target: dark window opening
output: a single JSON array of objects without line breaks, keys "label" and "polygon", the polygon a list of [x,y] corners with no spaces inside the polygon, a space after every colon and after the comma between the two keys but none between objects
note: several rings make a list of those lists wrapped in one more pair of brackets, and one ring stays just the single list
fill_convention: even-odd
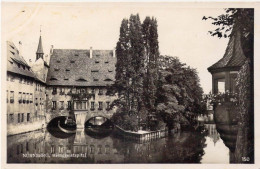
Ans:
[{"label": "dark window opening", "polygon": [[108,78],[103,81],[112,81],[112,80]]},{"label": "dark window opening", "polygon": [[94,79],[94,81],[99,81],[99,79]]},{"label": "dark window opening", "polygon": [[70,63],[75,63],[75,61],[73,60],[71,60]]},{"label": "dark window opening", "polygon": [[99,70],[91,70],[91,72],[99,72]]},{"label": "dark window opening", "polygon": [[95,63],[99,63],[99,61],[95,61]]},{"label": "dark window opening", "polygon": [[76,81],[88,81],[83,78],[80,78]]}]

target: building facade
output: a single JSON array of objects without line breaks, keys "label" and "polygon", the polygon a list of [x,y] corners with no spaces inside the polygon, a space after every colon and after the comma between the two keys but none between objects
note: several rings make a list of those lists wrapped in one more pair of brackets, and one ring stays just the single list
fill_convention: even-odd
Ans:
[{"label": "building facade", "polygon": [[37,95],[36,89],[38,88],[38,84],[41,83],[32,71],[31,67],[30,67],[19,53],[19,51],[13,43],[8,41],[7,44],[7,73],[6,86],[7,108],[7,135],[12,135],[30,131],[33,129],[38,129],[42,128],[45,124],[44,109],[41,113],[37,114],[36,112],[35,99],[35,95]]},{"label": "building facade", "polygon": [[107,86],[110,86],[115,81],[115,62],[116,64],[115,50],[93,50],[92,48],[88,50],[66,49],[51,49],[50,56],[44,55],[41,36],[40,35],[38,46],[36,53],[36,61],[28,65],[12,42],[7,42],[7,57],[8,61],[7,70],[7,113],[8,135],[12,135],[39,129],[47,125],[53,118],[61,116],[70,116],[77,121],[77,127],[83,128],[86,121],[92,117],[102,116],[100,117],[110,118],[116,110],[114,109],[110,110],[109,107],[116,97],[107,95]]},{"label": "building facade", "polygon": [[47,96],[46,100],[47,106],[47,111],[46,115],[48,121],[58,116],[72,116],[77,122],[77,127],[84,127],[84,123],[91,117],[100,116],[110,118],[113,114],[115,110],[109,110],[110,103],[114,100],[116,96],[112,97],[106,94],[107,92],[107,86],[113,84],[115,76],[115,64],[116,62],[115,51],[111,50],[93,50],[92,48],[89,50],[63,49],[53,49],[50,58],[50,67],[48,72],[47,81],[48,86],[46,92]]}]

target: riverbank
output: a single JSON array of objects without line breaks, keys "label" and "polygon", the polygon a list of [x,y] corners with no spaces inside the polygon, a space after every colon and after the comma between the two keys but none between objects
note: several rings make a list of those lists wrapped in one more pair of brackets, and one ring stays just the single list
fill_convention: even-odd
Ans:
[{"label": "riverbank", "polygon": [[114,129],[114,133],[118,136],[119,136],[125,139],[133,140],[139,142],[144,142],[153,140],[161,138],[167,137],[169,133],[169,130],[167,129],[163,130],[151,131],[142,131],[134,132],[125,130],[120,127],[116,125]]}]

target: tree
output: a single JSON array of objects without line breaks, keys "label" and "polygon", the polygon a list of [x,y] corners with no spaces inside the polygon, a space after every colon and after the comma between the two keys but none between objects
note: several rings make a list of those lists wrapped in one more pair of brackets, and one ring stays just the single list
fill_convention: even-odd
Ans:
[{"label": "tree", "polygon": [[234,29],[241,32],[241,42],[243,52],[247,58],[244,64],[241,68],[238,74],[237,83],[238,92],[239,98],[239,105],[240,111],[238,114],[238,129],[239,127],[237,138],[235,154],[234,155],[235,157],[233,162],[242,163],[242,157],[250,157],[250,163],[254,163],[254,99],[254,91],[253,87],[254,81],[254,66],[253,68],[254,59],[253,55],[254,49],[254,9],[246,8],[229,8],[225,9],[225,13],[217,17],[204,17],[201,19],[205,20],[209,19],[213,20],[212,24],[216,25],[218,27],[213,31],[208,32],[213,36],[217,35],[219,38],[224,37],[224,38],[229,37],[232,29]]},{"label": "tree", "polygon": [[131,15],[129,20],[123,18],[120,29],[120,35],[119,40],[117,44],[116,51],[117,60],[116,67],[116,80],[113,86],[114,91],[118,93],[119,98],[112,103],[119,108],[118,113],[121,114],[124,119],[131,119],[132,129],[137,130],[138,128],[138,123],[134,122],[134,121],[138,120],[140,116],[139,112],[143,106],[142,95],[143,97],[143,88],[144,66],[144,46],[142,32],[142,26],[140,20],[138,13],[137,15]]},{"label": "tree", "polygon": [[157,107],[157,116],[163,120],[167,125],[169,129],[173,129],[175,125],[182,123],[191,126],[195,126],[197,119],[197,115],[203,113],[202,95],[203,93],[202,89],[199,83],[199,79],[195,70],[189,67],[185,67],[185,64],[181,63],[177,57],[161,56],[159,60],[159,85],[158,85],[156,105]]},{"label": "tree", "polygon": [[144,41],[145,53],[145,65],[144,86],[144,92],[143,99],[145,104],[146,110],[147,112],[148,110],[149,118],[153,116],[155,112],[155,106],[156,94],[158,78],[158,66],[159,48],[158,35],[157,26],[157,22],[155,18],[146,17],[142,25],[143,37]]}]

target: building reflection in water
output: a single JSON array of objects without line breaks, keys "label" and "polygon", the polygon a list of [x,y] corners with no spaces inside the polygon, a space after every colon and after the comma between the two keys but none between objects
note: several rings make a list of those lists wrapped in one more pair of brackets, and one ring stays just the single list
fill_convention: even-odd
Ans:
[{"label": "building reflection in water", "polygon": [[[65,136],[63,135],[53,135],[49,132],[45,130],[41,130],[24,134],[8,137],[8,163],[86,163],[204,163],[207,156],[209,145],[212,144],[216,145],[221,144],[218,134],[215,130],[215,126],[206,126],[209,132],[204,134],[195,132],[184,132],[176,133],[172,136],[140,144],[132,141],[120,139],[113,135],[101,138],[90,136],[83,131],[85,130],[78,131],[74,134]],[[46,157],[24,157],[23,154],[42,154]],[[216,158],[217,160],[216,154],[211,152],[211,155],[216,157],[211,159],[213,163]]]}]

